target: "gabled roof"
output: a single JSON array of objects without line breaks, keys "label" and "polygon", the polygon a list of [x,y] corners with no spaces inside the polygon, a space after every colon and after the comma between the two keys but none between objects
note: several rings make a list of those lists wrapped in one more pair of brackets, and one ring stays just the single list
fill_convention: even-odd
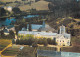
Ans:
[{"label": "gabled roof", "polygon": [[[35,24],[31,24],[31,28],[33,29],[37,29],[38,31],[38,29],[43,27],[43,25]],[[27,25],[29,29],[29,24],[27,24]]]},{"label": "gabled roof", "polygon": [[31,23],[32,29],[38,29],[42,27],[44,25],[32,24]]},{"label": "gabled roof", "polygon": [[71,34],[69,34],[65,33],[64,36],[66,38],[71,38]]},{"label": "gabled roof", "polygon": [[63,37],[67,39],[71,38],[71,34],[70,34],[64,33],[66,34],[59,34],[58,33],[57,38],[63,38]]}]

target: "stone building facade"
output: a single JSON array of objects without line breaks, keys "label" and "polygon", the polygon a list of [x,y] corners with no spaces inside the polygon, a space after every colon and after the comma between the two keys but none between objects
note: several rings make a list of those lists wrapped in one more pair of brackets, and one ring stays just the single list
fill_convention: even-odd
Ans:
[{"label": "stone building facade", "polygon": [[71,34],[66,33],[65,26],[61,25],[63,26],[60,26],[60,31],[58,35],[58,33],[48,32],[43,32],[31,31],[19,31],[18,34],[20,36],[25,35],[23,36],[29,35],[33,35],[35,39],[36,38],[48,38],[55,39],[55,40],[57,44],[57,45],[62,46],[70,46],[71,36]]}]

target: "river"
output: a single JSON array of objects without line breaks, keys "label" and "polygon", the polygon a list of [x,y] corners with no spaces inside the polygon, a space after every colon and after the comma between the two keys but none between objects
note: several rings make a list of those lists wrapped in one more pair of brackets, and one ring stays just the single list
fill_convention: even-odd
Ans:
[{"label": "river", "polygon": [[[13,23],[17,21],[16,20],[15,18],[10,19],[6,18],[5,21],[0,21],[0,27],[3,26],[7,26],[11,24],[13,21]],[[28,16],[24,16],[24,19],[36,17],[39,17],[39,15],[26,15]]]}]

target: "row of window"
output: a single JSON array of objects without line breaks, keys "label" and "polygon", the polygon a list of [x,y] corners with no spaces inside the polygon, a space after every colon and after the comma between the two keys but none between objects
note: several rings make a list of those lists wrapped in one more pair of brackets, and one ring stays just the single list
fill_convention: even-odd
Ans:
[{"label": "row of window", "polygon": [[[64,39],[63,41],[59,40],[61,41],[59,42],[64,42]],[[57,41],[58,43],[58,40]]]},{"label": "row of window", "polygon": [[[64,40],[62,41],[61,39],[60,42],[64,42]],[[58,39],[57,42],[59,42]],[[68,41],[69,43],[69,40]]]}]

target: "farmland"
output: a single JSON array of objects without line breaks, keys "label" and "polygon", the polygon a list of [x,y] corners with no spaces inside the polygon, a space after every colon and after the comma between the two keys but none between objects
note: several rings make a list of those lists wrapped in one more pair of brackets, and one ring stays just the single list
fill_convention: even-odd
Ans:
[{"label": "farmland", "polygon": [[6,39],[0,39],[0,51],[12,42],[12,40]]}]

